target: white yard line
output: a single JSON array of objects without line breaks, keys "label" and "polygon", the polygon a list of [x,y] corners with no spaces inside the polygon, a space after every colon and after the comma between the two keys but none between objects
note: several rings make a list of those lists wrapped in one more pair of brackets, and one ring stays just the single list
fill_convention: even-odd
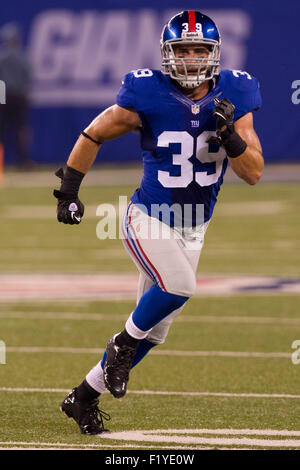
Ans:
[{"label": "white yard line", "polygon": [[[168,391],[137,390],[128,390],[127,394],[147,395],[186,396],[203,397],[207,396],[235,398],[278,398],[299,399],[300,395],[294,394],[280,394],[272,393],[274,394],[256,393],[237,393],[215,392],[190,392]],[[22,388],[4,387],[0,387],[0,391],[18,393],[18,392],[25,393],[27,392],[32,393],[69,393],[71,389],[55,388]]]},{"label": "white yard line", "polygon": [[[283,318],[277,317],[237,316],[210,315],[206,315],[190,316],[184,314],[176,319],[177,322],[190,323],[214,323],[255,324],[271,324],[278,325],[276,324],[296,325],[300,325],[300,318]],[[1,313],[0,316],[1,319]]]},{"label": "white yard line", "polygon": [[[7,310],[6,312],[0,312],[0,319],[9,319],[7,318],[19,319],[66,320],[83,321],[113,321],[126,320],[129,316],[126,314],[92,313],[80,313],[58,312],[32,312],[20,311],[16,312]],[[275,325],[279,324],[294,325],[300,325],[300,318],[261,317],[253,316],[235,316],[201,315],[195,316],[183,314],[176,319],[176,322],[185,323],[218,323],[251,324],[271,324]]]},{"label": "white yard line", "polygon": [[[294,439],[272,439],[240,438],[204,437],[180,436],[180,438],[174,436],[168,436],[160,435],[158,441],[168,443],[177,441],[180,439],[180,443],[184,444],[217,445],[241,445],[263,447],[291,447],[300,448],[300,440]],[[145,435],[141,440],[149,442],[157,442],[158,436]],[[127,432],[123,437],[124,440],[137,440],[137,437],[133,434],[136,432]],[[112,433],[109,438],[114,439],[120,438],[121,433]]]},{"label": "white yard line", "polygon": [[[158,445],[156,446],[126,444],[111,445],[107,444],[80,444],[58,443],[32,442],[6,441],[1,441],[0,445],[15,446],[35,446],[31,449],[38,449],[40,445],[50,450],[60,449],[60,450],[73,448],[74,450],[87,449],[107,448],[116,449],[124,449],[128,448],[141,449],[162,449],[185,450],[208,449],[212,449],[209,447],[205,448],[201,446],[202,447],[198,447],[175,446],[177,445],[167,447]],[[0,449],[13,449],[10,447],[0,447]],[[16,447],[16,449],[21,449],[24,447]],[[103,438],[100,435],[99,438]],[[28,450],[31,448],[25,448]],[[51,449],[48,448],[51,447]]]},{"label": "white yard line", "polygon": [[80,354],[100,354],[104,352],[104,349],[94,348],[82,348],[62,347],[6,347],[6,352],[23,353],[57,353]]},{"label": "white yard line", "polygon": [[[255,352],[233,351],[214,351],[198,350],[194,351],[178,350],[168,350],[165,349],[161,350],[151,350],[149,354],[163,356],[205,357],[226,357],[249,358],[287,358],[291,359],[292,352]],[[81,354],[100,354],[104,352],[104,348],[84,348],[62,347],[22,347],[24,346],[16,347],[10,346],[6,348],[6,352],[21,353],[58,353]]]},{"label": "white yard line", "polygon": [[[152,436],[147,432],[141,433],[137,431],[127,431],[113,434],[103,436],[99,436],[99,439],[117,439],[133,441],[137,441],[158,442],[158,438],[160,443],[155,446],[151,445],[125,444],[112,445],[106,444],[85,444],[87,445],[78,444],[35,442],[25,442],[11,441],[6,443],[5,441],[0,442],[0,445],[15,446],[33,446],[30,448],[40,448],[38,447],[65,449],[70,448],[75,450],[83,448],[88,449],[106,448],[117,449],[133,448],[138,449],[173,449],[188,450],[205,449],[204,445],[218,446],[222,445],[229,446],[235,445],[240,446],[262,447],[263,448],[273,447],[290,448],[288,447],[300,448],[300,440],[296,439],[262,439],[241,437],[237,438],[208,437],[176,436],[156,435]],[[191,444],[198,445],[197,447],[177,446],[175,441],[180,441],[181,444]],[[169,443],[168,447],[162,443]],[[4,447],[5,450],[12,447]],[[175,443],[172,447],[170,443]]]},{"label": "white yard line", "polygon": [[214,357],[228,357],[251,358],[287,358],[291,359],[291,353],[281,352],[259,352],[223,351],[195,351],[161,350],[157,351],[153,350],[150,352],[154,355],[181,356],[192,356],[205,357],[209,356]]},{"label": "white yard line", "polygon": [[290,430],[263,429],[231,429],[233,428],[209,429],[205,428],[199,429],[187,429],[158,429],[146,431],[143,431],[148,434],[155,434],[159,433],[168,434],[202,434],[225,435],[243,435],[268,436],[300,436],[300,431]]},{"label": "white yard line", "polygon": [[294,398],[299,399],[300,395],[286,394],[273,394],[251,393],[237,393],[215,392],[183,392],[161,391],[149,391],[145,390],[141,391],[130,391],[130,390],[126,393],[148,395],[159,395],[190,396],[207,396],[235,398],[289,398],[293,399]]},{"label": "white yard line", "polygon": [[[93,449],[97,448],[118,449],[131,448],[142,449],[182,449],[186,450],[203,449],[208,449],[212,448],[203,446],[231,446],[235,445],[250,448],[256,447],[261,448],[300,448],[300,439],[294,439],[300,435],[300,431],[296,430],[279,429],[245,429],[220,428],[213,429],[203,428],[191,429],[165,429],[143,430],[130,430],[118,432],[113,432],[109,434],[99,435],[99,440],[116,440],[123,441],[123,443],[110,445],[105,443],[77,444],[72,444],[57,442],[53,443],[51,442],[1,441],[0,445],[2,449],[26,447],[27,448],[37,448],[68,449]],[[283,437],[286,439],[269,439],[274,436]],[[168,448],[162,443],[168,443]],[[142,444],[143,442],[151,443],[153,444]],[[195,447],[189,447],[192,443]],[[222,447],[225,450],[230,447]],[[131,444],[127,441],[136,442]]]},{"label": "white yard line", "polygon": [[[6,447],[0,447],[0,450],[44,450],[82,450],[105,449],[111,449],[120,450],[124,449],[159,450],[184,450],[188,451],[193,450],[212,450],[211,446],[209,447],[200,445],[195,447],[187,446],[180,446],[176,445],[172,446],[160,445],[155,446],[151,445],[133,445],[135,444],[113,445],[98,444],[92,445],[82,445],[54,443],[46,443],[32,442],[27,444],[26,442],[15,442],[11,444],[8,443]],[[241,447],[236,448],[232,447],[218,447],[218,450],[253,450],[253,448]],[[1,445],[6,445],[5,441],[0,444]],[[27,447],[28,445],[34,447]]]},{"label": "white yard line", "polygon": [[[60,320],[88,321],[114,321],[125,320],[128,318],[128,314],[121,314],[93,313],[81,313],[55,312],[29,312],[21,311],[15,312],[8,311],[4,312],[0,312],[0,319],[10,319],[8,318],[17,319],[23,319]],[[300,319],[298,323],[300,324]]]}]

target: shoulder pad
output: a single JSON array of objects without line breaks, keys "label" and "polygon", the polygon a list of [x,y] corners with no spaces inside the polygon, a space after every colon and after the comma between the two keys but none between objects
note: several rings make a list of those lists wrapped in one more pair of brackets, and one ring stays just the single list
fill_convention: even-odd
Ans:
[{"label": "shoulder pad", "polygon": [[225,97],[233,103],[235,107],[235,120],[248,113],[260,108],[262,103],[258,80],[247,72],[238,70],[224,70],[220,72],[221,88]]},{"label": "shoulder pad", "polygon": [[127,108],[132,107],[138,111],[142,111],[148,108],[153,102],[153,97],[157,92],[157,87],[161,81],[161,74],[158,70],[144,69],[138,69],[130,72],[124,76],[121,87],[117,96],[117,104]]},{"label": "shoulder pad", "polygon": [[254,91],[259,88],[259,83],[257,79],[253,76],[248,73],[248,72],[240,70],[222,70],[219,75],[223,75],[227,82],[229,86],[233,88],[238,91],[244,92]]},{"label": "shoulder pad", "polygon": [[154,86],[159,80],[159,76],[161,72],[157,70],[145,69],[138,69],[132,71],[125,75],[122,83],[126,86],[132,87],[137,89],[141,88],[145,91],[150,87]]}]

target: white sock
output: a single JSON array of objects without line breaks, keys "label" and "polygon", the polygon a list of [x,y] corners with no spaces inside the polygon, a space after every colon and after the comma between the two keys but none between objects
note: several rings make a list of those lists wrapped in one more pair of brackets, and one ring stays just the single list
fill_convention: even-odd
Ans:
[{"label": "white sock", "polygon": [[125,327],[128,334],[134,338],[140,340],[146,338],[151,330],[144,331],[138,328],[134,323],[132,317],[133,314],[132,313],[126,322]]},{"label": "white sock", "polygon": [[104,383],[103,372],[103,370],[101,366],[101,361],[99,361],[99,363],[94,366],[86,376],[86,380],[90,386],[94,389],[99,393],[103,393],[107,390]]}]

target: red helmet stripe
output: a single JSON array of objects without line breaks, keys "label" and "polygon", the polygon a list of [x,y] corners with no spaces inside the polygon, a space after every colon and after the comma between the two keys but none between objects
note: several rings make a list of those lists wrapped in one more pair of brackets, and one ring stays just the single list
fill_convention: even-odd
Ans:
[{"label": "red helmet stripe", "polygon": [[194,10],[190,10],[188,11],[189,19],[189,32],[195,32],[195,12]]}]

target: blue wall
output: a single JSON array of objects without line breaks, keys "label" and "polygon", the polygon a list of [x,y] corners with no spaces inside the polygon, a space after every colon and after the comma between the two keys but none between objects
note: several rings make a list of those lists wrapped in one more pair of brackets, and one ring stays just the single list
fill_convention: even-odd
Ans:
[{"label": "blue wall", "polygon": [[[33,130],[32,155],[34,160],[45,163],[65,161],[79,133],[101,110],[112,104],[123,74],[134,68],[158,68],[160,64],[159,38],[162,25],[172,14],[185,8],[195,8],[211,14],[220,27],[223,43],[222,54],[224,67],[246,70],[260,80],[264,107],[255,114],[255,127],[261,140],[266,161],[291,161],[300,160],[300,105],[292,103],[292,93],[296,103],[300,97],[296,89],[292,89],[292,83],[300,79],[299,53],[300,47],[299,32],[300,0],[289,0],[285,9],[283,2],[249,0],[245,1],[230,0],[196,1],[190,0],[184,7],[181,1],[144,0],[143,4],[135,0],[126,2],[126,11],[121,1],[109,1],[109,8],[106,2],[87,0],[83,3],[78,0],[44,1],[28,3],[12,0],[1,6],[0,26],[11,21],[17,21],[22,27],[26,49],[33,64],[34,76],[32,91],[31,125]],[[103,145],[98,161],[139,160],[139,138],[133,134]],[[13,162],[14,156],[10,151],[5,160]]]}]

